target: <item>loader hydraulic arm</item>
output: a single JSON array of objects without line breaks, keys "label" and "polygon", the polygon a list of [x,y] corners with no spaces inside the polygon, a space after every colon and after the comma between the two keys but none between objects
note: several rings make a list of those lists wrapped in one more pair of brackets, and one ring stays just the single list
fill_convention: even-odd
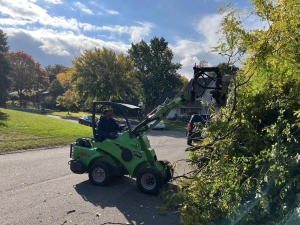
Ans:
[{"label": "loader hydraulic arm", "polygon": [[[142,122],[137,125],[132,131],[132,134],[136,134],[142,132],[145,134],[149,132],[159,123],[161,118],[165,118],[169,113],[172,109],[178,108],[180,105],[187,104],[189,101],[189,95],[181,92],[175,96],[172,100],[166,99],[166,101],[161,105],[160,105],[151,112],[144,118]],[[155,120],[157,121],[150,126],[147,126],[148,123]]]}]

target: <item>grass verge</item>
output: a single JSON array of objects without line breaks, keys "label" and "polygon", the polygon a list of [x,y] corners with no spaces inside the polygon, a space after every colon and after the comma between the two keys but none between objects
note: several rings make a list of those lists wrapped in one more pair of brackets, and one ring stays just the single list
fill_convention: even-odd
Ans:
[{"label": "grass verge", "polygon": [[[92,137],[92,131],[90,127],[85,126],[58,119],[45,116],[41,111],[32,109],[23,109],[13,110],[0,108],[0,154],[3,153],[19,150],[34,149],[38,148],[51,147],[70,144],[80,137]],[[169,120],[164,120],[166,125],[166,129],[176,131],[182,131],[186,130],[186,124],[185,122]],[[67,112],[46,112],[47,114],[59,116],[63,118],[76,119],[82,115],[86,115],[88,114],[83,112],[73,113],[67,116]]]},{"label": "grass verge", "polygon": [[30,149],[46,147],[51,147],[69,144],[80,137],[92,137],[92,131],[90,127],[84,126],[74,123],[34,113],[0,108],[0,154],[3,153],[18,150]]}]

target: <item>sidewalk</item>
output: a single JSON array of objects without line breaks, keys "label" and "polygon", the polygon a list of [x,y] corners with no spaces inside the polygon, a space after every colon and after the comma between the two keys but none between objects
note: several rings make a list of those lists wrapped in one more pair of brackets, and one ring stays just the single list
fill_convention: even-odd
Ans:
[{"label": "sidewalk", "polygon": [[45,114],[45,116],[51,117],[54,118],[60,119],[71,122],[76,123],[78,123],[78,120],[72,119],[66,119],[59,116],[57,116]]}]

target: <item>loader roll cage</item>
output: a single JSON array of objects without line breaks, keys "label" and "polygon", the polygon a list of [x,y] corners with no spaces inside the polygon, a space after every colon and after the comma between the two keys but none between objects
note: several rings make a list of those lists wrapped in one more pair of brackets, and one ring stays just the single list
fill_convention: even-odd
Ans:
[{"label": "loader roll cage", "polygon": [[94,140],[96,140],[96,128],[95,119],[97,108],[98,105],[102,105],[100,108],[100,112],[104,106],[107,105],[114,107],[117,107],[122,113],[126,122],[126,124],[128,128],[130,138],[134,137],[133,136],[130,124],[126,113],[125,112],[126,107],[128,109],[135,110],[137,114],[139,122],[141,121],[140,113],[141,109],[140,107],[128,104],[122,103],[113,102],[105,101],[95,101],[93,102],[92,103],[92,125]]}]

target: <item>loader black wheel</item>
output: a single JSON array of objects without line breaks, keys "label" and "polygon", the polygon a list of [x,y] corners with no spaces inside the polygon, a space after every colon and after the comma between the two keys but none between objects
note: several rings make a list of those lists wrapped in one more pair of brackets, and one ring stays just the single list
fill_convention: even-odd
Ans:
[{"label": "loader black wheel", "polygon": [[167,160],[161,160],[159,161],[165,169],[166,173],[166,176],[164,180],[164,183],[166,183],[170,181],[174,174],[174,169],[172,164]]},{"label": "loader black wheel", "polygon": [[105,162],[96,162],[89,170],[89,180],[90,180],[92,184],[99,186],[104,186],[111,182],[113,178],[113,169],[111,165]]},{"label": "loader black wheel", "polygon": [[148,167],[143,169],[138,173],[136,181],[138,187],[142,193],[147,194],[153,194],[151,195],[158,194],[160,189],[161,188],[163,187],[164,181],[163,175],[161,173],[157,168],[153,167]]}]

